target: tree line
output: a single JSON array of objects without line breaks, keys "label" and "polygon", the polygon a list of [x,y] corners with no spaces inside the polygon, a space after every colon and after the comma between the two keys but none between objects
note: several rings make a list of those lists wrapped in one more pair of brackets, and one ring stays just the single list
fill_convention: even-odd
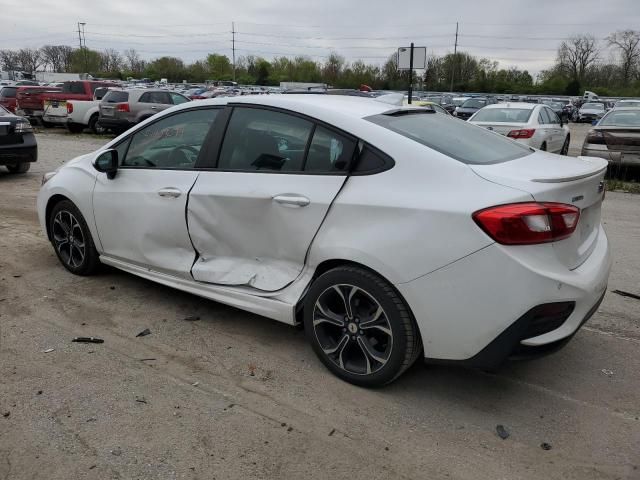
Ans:
[{"label": "tree line", "polygon": [[[189,63],[171,55],[147,61],[133,48],[120,52],[114,49],[99,51],[62,45],[46,45],[39,49],[0,50],[0,66],[5,70],[18,70],[30,73],[43,69],[59,72],[90,73],[97,77],[124,79],[131,77],[158,80],[165,78],[170,82],[183,82],[199,83],[209,80],[236,80],[239,84],[276,85],[283,81],[325,83],[338,88],[357,88],[363,84],[379,89],[401,90],[408,86],[408,72],[398,72],[395,52],[382,66],[368,64],[360,60],[350,62],[334,51],[323,61],[316,61],[307,56],[277,57],[270,60],[255,55],[239,56],[234,69],[228,56],[212,52],[204,59]],[[414,86],[422,90],[437,91],[476,92],[577,95],[587,88],[601,95],[640,96],[640,31],[625,30],[612,33],[601,42],[591,35],[571,36],[559,44],[553,65],[533,78],[528,71],[517,68],[501,69],[499,63],[488,58],[479,58],[465,52],[451,53],[441,56],[429,55],[425,72],[414,76]]]}]

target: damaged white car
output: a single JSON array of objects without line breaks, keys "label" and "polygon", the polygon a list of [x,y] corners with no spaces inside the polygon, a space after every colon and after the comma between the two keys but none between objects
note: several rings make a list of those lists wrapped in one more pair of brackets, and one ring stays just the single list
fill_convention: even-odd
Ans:
[{"label": "damaged white car", "polygon": [[117,138],[97,152],[74,159],[55,172],[46,174],[38,199],[39,219],[62,264],[74,274],[89,275],[104,263],[157,282],[290,324],[303,323],[309,340],[322,362],[342,379],[364,386],[383,385],[395,379],[420,356],[432,361],[494,367],[510,356],[534,356],[561,347],[597,309],[606,288],[611,263],[607,238],[600,221],[606,160],[562,157],[534,149],[427,108],[396,107],[367,98],[314,95],[285,95],[214,99],[180,105],[156,115]]}]

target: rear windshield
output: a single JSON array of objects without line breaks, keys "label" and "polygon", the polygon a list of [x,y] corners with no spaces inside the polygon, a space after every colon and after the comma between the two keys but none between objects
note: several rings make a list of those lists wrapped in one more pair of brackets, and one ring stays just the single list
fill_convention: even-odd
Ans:
[{"label": "rear windshield", "polygon": [[492,122],[509,122],[524,123],[528,122],[532,112],[532,109],[504,108],[486,108],[478,111],[473,118],[473,121]]},{"label": "rear windshield", "polygon": [[640,101],[620,101],[614,106],[619,107],[640,107]]},{"label": "rear windshield", "polygon": [[589,109],[604,110],[604,105],[599,103],[586,103],[581,107],[584,109]]},{"label": "rear windshield", "polygon": [[640,127],[640,108],[639,110],[625,111],[612,111],[607,115],[599,122],[598,126],[621,126]]},{"label": "rear windshield", "polygon": [[17,88],[15,87],[3,87],[1,88],[0,89],[0,95],[1,97],[10,98],[14,98],[16,95]]},{"label": "rear windshield", "polygon": [[102,100],[103,102],[112,103],[116,103],[127,102],[129,97],[129,93],[125,91],[115,91],[113,90],[106,93]]},{"label": "rear windshield", "polygon": [[487,103],[487,101],[486,100],[474,99],[470,99],[466,101],[462,104],[462,108],[480,108],[484,107]]},{"label": "rear windshield", "polygon": [[507,138],[450,116],[438,115],[431,113],[419,113],[415,110],[413,114],[395,115],[389,115],[381,114],[365,118],[370,121],[466,164],[490,164],[504,162],[525,156],[533,152],[529,148]]},{"label": "rear windshield", "polygon": [[65,82],[63,83],[62,92],[65,93],[80,94],[84,94],[85,92],[84,84],[81,82]]}]

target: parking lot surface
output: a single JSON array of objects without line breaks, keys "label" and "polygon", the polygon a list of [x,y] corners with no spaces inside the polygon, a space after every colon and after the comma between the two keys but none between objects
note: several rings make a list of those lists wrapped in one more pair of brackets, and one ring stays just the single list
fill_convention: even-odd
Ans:
[{"label": "parking lot surface", "polygon": [[[69,159],[100,147],[107,139],[52,131],[38,134],[40,160],[26,176],[0,175],[0,479],[245,479],[249,478],[454,479],[603,479],[640,478],[640,301],[610,292],[617,289],[640,293],[640,196],[609,191],[603,206],[603,218],[615,258],[607,295],[598,312],[562,351],[530,363],[511,363],[495,373],[448,367],[425,366],[420,362],[390,387],[367,391],[339,381],[322,366],[306,343],[302,331],[235,309],[180,292],[110,269],[95,277],[73,277],[59,263],[36,222],[35,199],[42,175]],[[578,153],[588,125],[572,125],[572,154]],[[71,343],[75,336],[103,337],[104,344]],[[510,436],[503,440],[496,433],[496,425],[503,425]],[[135,337],[147,327],[151,335]]]}]

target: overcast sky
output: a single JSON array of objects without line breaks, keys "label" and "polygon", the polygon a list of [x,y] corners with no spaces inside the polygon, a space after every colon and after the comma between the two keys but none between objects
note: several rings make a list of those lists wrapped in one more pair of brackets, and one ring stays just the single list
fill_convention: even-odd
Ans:
[{"label": "overcast sky", "polygon": [[101,2],[82,0],[0,0],[0,48],[38,47],[47,44],[78,45],[77,22],[85,22],[86,47],[101,50],[107,48],[123,49],[134,48],[147,60],[165,55],[177,56],[188,62],[203,58],[210,52],[227,54],[231,58],[232,21],[236,31],[236,56],[252,54],[270,58],[281,55],[308,55],[321,62],[332,49],[350,61],[361,58],[368,63],[381,64],[399,46],[406,46],[412,41],[418,46],[426,46],[429,53],[443,54],[453,50],[456,22],[459,22],[459,50],[500,61],[500,67],[519,66],[535,74],[553,63],[557,46],[562,39],[574,33],[591,33],[601,40],[617,29],[640,28],[640,0],[449,0],[445,2],[422,0],[375,0],[359,1],[333,0],[311,1],[274,0],[187,1],[165,0],[110,0]]}]

